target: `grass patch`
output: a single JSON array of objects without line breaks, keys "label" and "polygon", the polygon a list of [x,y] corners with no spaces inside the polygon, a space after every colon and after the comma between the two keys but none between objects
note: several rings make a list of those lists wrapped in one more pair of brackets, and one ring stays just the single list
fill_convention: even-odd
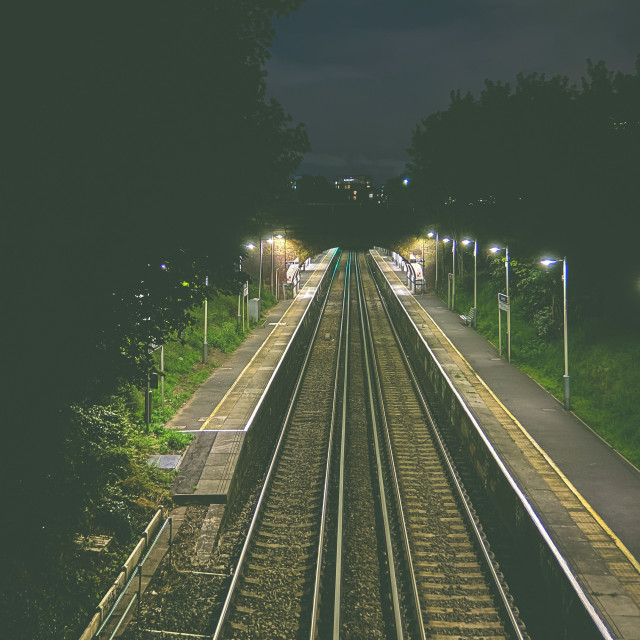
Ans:
[{"label": "grass patch", "polygon": [[[241,344],[253,327],[245,325],[244,333],[237,322],[238,308],[238,296],[218,295],[208,301],[208,314],[207,332],[208,354],[207,363],[202,362],[204,335],[204,306],[193,311],[194,323],[181,335],[173,335],[164,344],[164,406],[161,401],[161,389],[152,391],[153,407],[150,431],[158,437],[163,438],[163,426],[183,405],[220,364],[220,358],[232,352]],[[136,420],[140,425],[144,423],[144,390],[140,390],[134,400]],[[262,290],[261,308],[263,313],[276,304],[276,298],[271,294]],[[153,366],[156,371],[160,371],[160,349],[153,353]],[[249,285],[249,297],[257,297],[257,286]]]},{"label": "grass patch", "polygon": [[[571,398],[573,411],[599,435],[633,464],[640,468],[640,405],[637,401],[637,391],[640,387],[640,336],[631,327],[611,329],[602,318],[572,317],[570,307],[569,322],[569,372],[571,380]],[[543,311],[532,312],[525,298],[511,294],[511,359],[513,364],[528,374],[559,400],[563,402],[564,342],[561,327],[548,328]],[[497,288],[491,286],[490,280],[484,284],[478,276],[478,332],[497,347],[498,343],[498,327]],[[456,291],[456,311],[466,314],[473,303],[472,283],[469,277],[459,279]],[[502,312],[502,350],[506,356],[506,313]]]}]

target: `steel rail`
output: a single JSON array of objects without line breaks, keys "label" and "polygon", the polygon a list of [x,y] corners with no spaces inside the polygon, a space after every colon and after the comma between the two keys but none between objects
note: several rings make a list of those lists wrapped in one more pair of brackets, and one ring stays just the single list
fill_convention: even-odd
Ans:
[{"label": "steel rail", "polygon": [[234,598],[239,579],[243,572],[245,562],[248,556],[248,552],[254,533],[261,518],[262,512],[274,473],[291,418],[316,340],[319,329],[329,298],[333,283],[337,273],[341,258],[337,261],[315,326],[292,394],[289,403],[280,434],[265,479],[236,567],[234,574],[213,635],[211,640],[220,640],[224,631],[224,626]]},{"label": "steel rail", "polygon": [[[393,492],[396,502],[396,508],[398,512],[402,536],[402,541],[409,577],[411,596],[416,615],[417,630],[420,638],[425,640],[426,632],[423,619],[415,569],[413,561],[406,516],[405,516],[397,468],[392,446],[389,426],[383,400],[382,386],[379,369],[379,363],[376,351],[372,343],[372,355],[377,393],[382,407],[381,418],[385,440],[386,449],[388,453],[388,463],[392,480]],[[373,283],[384,306],[384,301],[372,276]],[[367,322],[369,326],[369,334],[373,333],[370,324],[370,318],[367,311]]]},{"label": "steel rail", "polygon": [[[327,524],[332,460],[333,440],[338,402],[339,384],[339,374],[341,363],[341,356],[345,333],[348,337],[348,317],[350,298],[350,289],[349,284],[352,255],[348,253],[345,275],[345,288],[343,296],[341,320],[338,341],[338,357],[336,363],[332,410],[325,477],[323,493],[321,521],[319,537],[311,614],[311,620],[309,638],[313,640],[317,637],[320,611],[320,604],[322,569],[323,553]],[[348,350],[348,339],[347,337],[345,350]],[[345,365],[345,381],[346,379],[346,363]]]},{"label": "steel rail", "polygon": [[347,271],[345,275],[345,294],[344,299],[346,303],[343,309],[343,318],[345,329],[345,341],[343,365],[343,379],[341,425],[340,455],[339,460],[338,503],[338,514],[336,536],[336,561],[334,587],[333,636],[334,640],[339,640],[340,635],[341,591],[342,582],[343,530],[344,488],[347,409],[349,355],[351,283],[351,273],[352,253],[349,253],[349,259],[347,263]]},{"label": "steel rail", "polygon": [[358,266],[356,261],[356,275],[361,328],[364,344],[363,350],[368,400],[370,408],[374,446],[376,454],[376,462],[380,508],[382,512],[384,528],[384,533],[394,620],[397,640],[402,640],[404,636],[404,629],[398,583],[399,578],[395,561],[391,530],[385,490],[385,482],[382,467],[382,456],[378,433],[379,429],[376,417],[377,407],[380,406],[382,415],[384,415],[381,396],[377,396],[380,404],[377,404],[374,389],[375,366],[369,356],[369,349],[373,352],[374,346],[366,305],[366,300]]},{"label": "steel rail", "polygon": [[413,384],[418,398],[427,417],[431,431],[460,500],[468,523],[473,533],[491,576],[502,605],[503,611],[510,623],[510,629],[518,640],[526,640],[527,636],[523,634],[509,596],[506,591],[491,556],[492,555],[485,538],[476,521],[473,509],[467,496],[450,455],[438,428],[437,423],[403,345],[382,293],[369,264],[369,270],[378,293],[404,362]]}]

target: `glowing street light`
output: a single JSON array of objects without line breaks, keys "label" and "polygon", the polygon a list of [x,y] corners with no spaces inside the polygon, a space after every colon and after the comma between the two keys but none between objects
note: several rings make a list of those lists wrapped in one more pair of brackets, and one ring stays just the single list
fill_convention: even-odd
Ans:
[{"label": "glowing street light", "polygon": [[272,231],[272,236],[268,241],[271,246],[271,291],[277,298],[277,292],[275,292],[275,286],[274,259],[275,239],[281,239],[284,237],[281,233],[275,234]]},{"label": "glowing street light", "polygon": [[437,294],[438,288],[438,252],[439,236],[438,232],[428,232],[427,235],[429,238],[433,238],[435,236],[436,240],[435,271],[435,291]]},{"label": "glowing street light", "polygon": [[[258,298],[261,299],[262,276],[263,266],[263,240],[260,236],[259,245],[259,267],[258,290]],[[257,247],[256,245],[250,242],[244,246],[251,250]]]},{"label": "glowing street light", "polygon": [[446,244],[452,241],[452,285],[451,306],[451,310],[455,310],[455,289],[456,267],[456,240],[445,237],[442,241]]},{"label": "glowing street light", "polygon": [[548,267],[559,262],[563,262],[563,274],[562,272],[563,288],[564,342],[564,360],[565,370],[563,378],[564,388],[564,407],[567,411],[571,410],[569,369],[568,358],[568,336],[567,313],[567,261],[565,256],[563,259],[547,259],[541,260],[541,264]]},{"label": "glowing street light", "polygon": [[462,244],[466,246],[470,245],[473,241],[474,249],[473,253],[474,259],[474,305],[475,312],[472,323],[474,328],[477,327],[477,240],[463,239]]},{"label": "glowing street light", "polygon": [[[507,359],[510,363],[510,355],[511,351],[510,346],[510,310],[509,287],[509,251],[508,246],[504,247],[505,253],[506,285],[506,296],[508,301],[507,316]],[[501,247],[494,246],[489,249],[491,253],[495,254],[503,250]]]}]

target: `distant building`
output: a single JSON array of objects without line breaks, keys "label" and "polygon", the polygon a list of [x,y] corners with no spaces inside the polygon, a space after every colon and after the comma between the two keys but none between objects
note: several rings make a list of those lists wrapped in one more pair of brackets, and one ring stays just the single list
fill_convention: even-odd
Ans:
[{"label": "distant building", "polygon": [[374,192],[371,177],[364,175],[351,175],[349,176],[339,176],[334,179],[334,188],[343,194],[346,200],[359,201],[367,200],[374,197],[373,194]]}]

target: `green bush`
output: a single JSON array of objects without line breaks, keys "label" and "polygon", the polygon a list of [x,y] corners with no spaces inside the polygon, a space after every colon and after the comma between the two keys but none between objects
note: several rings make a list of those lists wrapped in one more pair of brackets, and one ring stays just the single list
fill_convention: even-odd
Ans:
[{"label": "green bush", "polygon": [[236,323],[232,322],[225,322],[222,327],[211,332],[210,343],[215,347],[226,353],[230,353],[242,342],[243,336],[239,334],[236,327]]}]

